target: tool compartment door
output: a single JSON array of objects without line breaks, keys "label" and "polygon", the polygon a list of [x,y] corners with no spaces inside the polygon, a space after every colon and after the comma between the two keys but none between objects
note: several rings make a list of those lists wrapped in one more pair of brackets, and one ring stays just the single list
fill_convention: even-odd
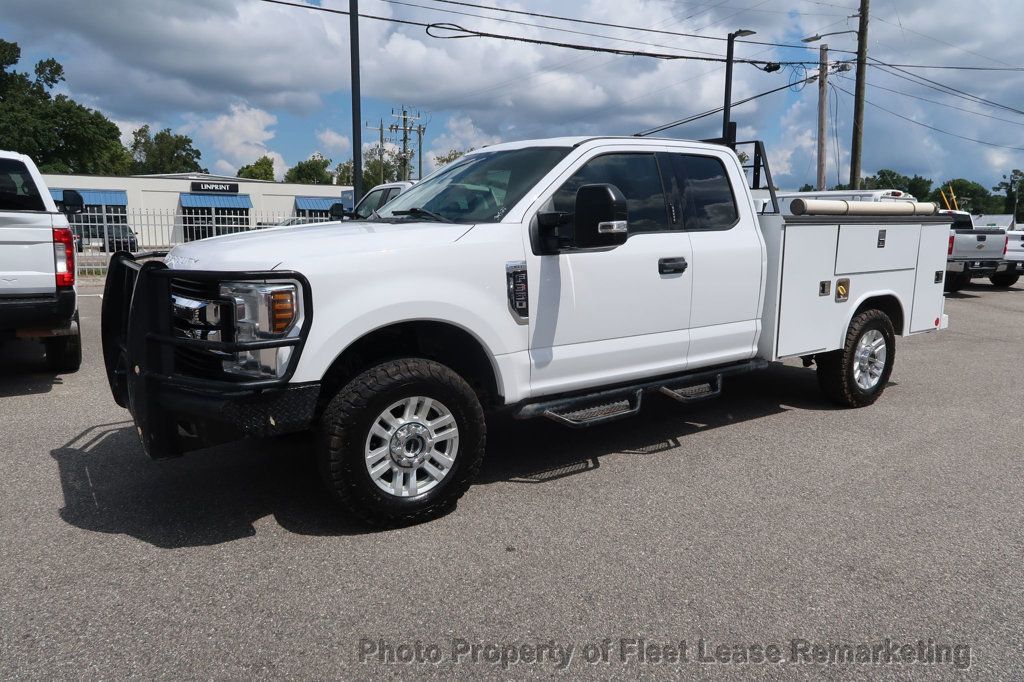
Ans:
[{"label": "tool compartment door", "polygon": [[914,269],[918,261],[919,237],[920,225],[908,224],[840,224],[835,266],[835,275],[839,276],[861,273]]},{"label": "tool compartment door", "polygon": [[[776,356],[780,358],[835,349],[837,341],[836,329],[842,326],[846,306],[835,302],[834,294],[836,247],[839,229],[838,224],[787,224],[784,229],[782,266],[777,333]],[[822,283],[827,284],[827,293],[823,293]]]},{"label": "tool compartment door", "polygon": [[947,224],[925,224],[921,226],[914,297],[910,328],[910,333],[932,330],[938,328],[944,309],[943,278],[945,274],[949,229]]}]

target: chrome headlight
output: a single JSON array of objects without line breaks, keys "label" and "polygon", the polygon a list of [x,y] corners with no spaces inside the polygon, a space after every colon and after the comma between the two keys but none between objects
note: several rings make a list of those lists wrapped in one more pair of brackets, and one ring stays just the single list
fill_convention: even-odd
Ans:
[{"label": "chrome headlight", "polygon": [[[234,339],[235,343],[292,338],[299,336],[304,322],[302,288],[295,282],[262,283],[258,282],[225,282],[220,285],[220,296],[232,302],[234,313]],[[232,358],[223,361],[223,370],[228,373],[261,378],[280,378],[286,373],[295,348],[290,345],[273,348],[249,350],[235,353]]]}]

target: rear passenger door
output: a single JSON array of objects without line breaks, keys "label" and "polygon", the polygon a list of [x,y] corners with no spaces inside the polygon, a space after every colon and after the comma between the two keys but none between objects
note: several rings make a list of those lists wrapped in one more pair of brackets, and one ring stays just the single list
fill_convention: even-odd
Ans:
[{"label": "rear passenger door", "polygon": [[690,237],[675,224],[663,180],[663,170],[656,152],[618,151],[597,149],[562,176],[540,209],[574,213],[576,191],[584,184],[607,183],[615,185],[627,199],[629,237],[623,245],[604,251],[527,256],[531,312],[530,319],[531,388],[534,395],[567,391],[681,371],[686,365],[691,288],[689,272],[685,270],[690,256]]},{"label": "rear passenger door", "polygon": [[55,291],[55,261],[52,228],[52,217],[47,210],[38,188],[26,165],[18,159],[0,158],[0,296],[21,296],[51,293]]},{"label": "rear passenger door", "polygon": [[697,153],[671,153],[673,195],[692,248],[691,273],[693,292],[689,323],[690,332],[687,368],[692,369],[748,359],[754,356],[760,327],[765,271],[765,248],[746,188],[746,179],[733,157],[727,153],[702,150]]}]

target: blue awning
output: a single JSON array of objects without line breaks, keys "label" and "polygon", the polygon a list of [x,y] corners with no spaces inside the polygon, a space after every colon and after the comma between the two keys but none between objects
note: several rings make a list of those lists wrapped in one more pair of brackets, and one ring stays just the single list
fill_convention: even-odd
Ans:
[{"label": "blue awning", "polygon": [[213,194],[191,193],[180,193],[180,200],[181,206],[190,208],[195,207],[221,208],[234,209],[252,209],[252,204],[248,194]]},{"label": "blue awning", "polygon": [[[78,191],[82,196],[84,205],[106,205],[127,206],[127,195],[125,190],[101,190],[79,189]],[[62,201],[64,189],[58,189],[50,188],[51,195],[55,201]]]},{"label": "blue awning", "polygon": [[350,203],[345,201],[344,197],[325,197],[297,196],[295,199],[295,208],[298,210],[328,211],[333,204],[340,203],[350,206]]}]

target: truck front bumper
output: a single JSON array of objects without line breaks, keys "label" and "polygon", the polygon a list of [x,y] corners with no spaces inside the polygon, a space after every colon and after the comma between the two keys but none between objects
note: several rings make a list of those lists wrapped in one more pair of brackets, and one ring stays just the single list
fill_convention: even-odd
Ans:
[{"label": "truck front bumper", "polygon": [[1001,261],[954,261],[952,262],[947,262],[947,272],[962,273],[966,273],[973,277],[987,276],[996,273]]},{"label": "truck front bumper", "polygon": [[[320,391],[320,383],[288,383],[305,342],[305,329],[299,338],[241,343],[213,343],[174,334],[170,282],[175,275],[194,281],[291,279],[300,281],[306,290],[305,301],[311,301],[306,280],[296,273],[268,272],[209,272],[169,270],[161,261],[137,262],[130,254],[118,253],[110,261],[102,306],[102,345],[108,380],[115,402],[129,410],[145,450],[153,458],[173,457],[191,450],[248,437],[268,436],[307,430],[315,417]],[[236,380],[219,376],[215,378],[200,375],[175,352],[182,348],[194,350],[212,347],[225,352],[237,352],[249,349],[285,346],[295,346],[287,374],[278,379]],[[306,308],[306,321],[311,321],[312,309]]]}]

